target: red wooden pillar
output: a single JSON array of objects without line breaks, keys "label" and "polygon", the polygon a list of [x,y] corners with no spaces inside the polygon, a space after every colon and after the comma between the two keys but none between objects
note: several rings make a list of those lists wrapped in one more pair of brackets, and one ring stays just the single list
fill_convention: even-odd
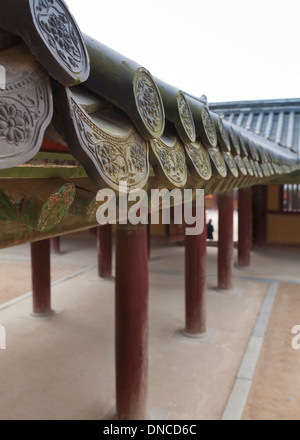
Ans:
[{"label": "red wooden pillar", "polygon": [[217,209],[217,195],[213,195],[212,198],[212,209],[215,210]]},{"label": "red wooden pillar", "polygon": [[147,235],[148,251],[148,258],[150,258],[151,241],[151,236],[150,221],[149,222],[147,225]]},{"label": "red wooden pillar", "polygon": [[145,225],[118,225],[116,232],[116,251],[115,310],[116,366],[116,419],[121,420],[145,420],[147,416],[147,390],[148,368],[148,262],[147,229]]},{"label": "red wooden pillar", "polygon": [[50,273],[50,239],[46,239],[37,242],[31,243],[31,254],[32,276],[33,307],[33,316],[48,316],[54,313],[51,309],[51,296]]},{"label": "red wooden pillar", "polygon": [[111,224],[102,225],[97,227],[97,239],[98,261],[98,271],[99,277],[106,278],[111,278],[112,274],[112,228]]},{"label": "red wooden pillar", "polygon": [[[172,205],[170,213],[170,223],[168,226],[168,234],[169,240],[172,244],[173,243],[183,244],[185,240],[185,225],[183,224],[175,224],[174,221],[174,208]],[[182,213],[183,211],[183,204],[182,206]]]},{"label": "red wooden pillar", "polygon": [[253,187],[253,196],[252,200],[253,206],[253,244],[259,246],[265,245],[266,237],[266,222],[267,200],[267,186],[263,185],[257,185]]},{"label": "red wooden pillar", "polygon": [[60,252],[60,237],[58,236],[50,239],[50,248],[52,253],[59,254]]},{"label": "red wooden pillar", "polygon": [[218,288],[222,290],[230,290],[233,286],[233,211],[234,209],[233,196],[232,192],[229,193],[219,194],[218,200],[219,206],[219,220],[218,224],[219,234],[218,261]]},{"label": "red wooden pillar", "polygon": [[183,334],[190,336],[195,336],[205,332],[206,330],[206,240],[207,234],[205,216],[204,219],[204,229],[202,234],[198,235],[186,235],[185,238],[185,327]]},{"label": "red wooden pillar", "polygon": [[250,265],[251,257],[252,233],[252,188],[240,188],[238,194],[238,266],[242,267],[246,267]]}]

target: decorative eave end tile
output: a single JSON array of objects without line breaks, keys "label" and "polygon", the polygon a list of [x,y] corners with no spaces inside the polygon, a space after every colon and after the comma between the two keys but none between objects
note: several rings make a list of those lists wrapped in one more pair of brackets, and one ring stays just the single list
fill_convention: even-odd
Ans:
[{"label": "decorative eave end tile", "polygon": [[64,87],[53,81],[54,88],[56,109],[58,112],[58,117],[66,139],[68,139],[68,145],[71,152],[85,169],[92,182],[98,187],[104,187],[108,186],[115,190],[119,190],[119,182],[123,181],[127,181],[127,187],[129,191],[142,188],[146,185],[149,175],[148,146],[147,141],[140,136],[131,124],[126,134],[120,133],[116,124],[116,133],[112,134],[113,129],[108,132],[99,122],[99,118],[93,119],[92,115],[88,115],[76,100],[70,89]]},{"label": "decorative eave end tile", "polygon": [[41,146],[45,130],[51,121],[53,110],[52,94],[48,75],[41,66],[37,63],[27,47],[23,43],[8,49],[1,51],[1,63],[4,67],[6,72],[6,81],[5,88],[0,90],[0,169],[10,168],[25,163],[35,156]]},{"label": "decorative eave end tile", "polygon": [[69,86],[77,84],[85,81],[89,74],[89,59],[80,29],[63,0],[25,0],[21,1],[17,0],[2,0],[1,5],[0,28],[19,36],[23,39],[37,60],[42,64],[50,75],[64,85]]}]

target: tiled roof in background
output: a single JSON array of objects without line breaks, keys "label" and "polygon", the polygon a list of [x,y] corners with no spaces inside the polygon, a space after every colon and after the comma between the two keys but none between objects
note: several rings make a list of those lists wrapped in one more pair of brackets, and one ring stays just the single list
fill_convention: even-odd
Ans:
[{"label": "tiled roof in background", "polygon": [[215,112],[228,121],[244,128],[296,153],[300,154],[300,98],[295,99],[275,100],[249,101],[242,101],[218,103],[213,103],[209,105],[210,109]]}]

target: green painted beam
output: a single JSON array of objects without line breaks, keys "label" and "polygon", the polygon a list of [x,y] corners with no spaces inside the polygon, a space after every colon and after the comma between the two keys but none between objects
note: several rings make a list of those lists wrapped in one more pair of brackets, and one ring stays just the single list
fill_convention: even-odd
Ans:
[{"label": "green painted beam", "polygon": [[297,171],[295,172],[290,174],[277,179],[278,180],[272,181],[271,180],[270,184],[281,184],[279,185],[288,184],[300,184],[300,175],[299,171]]},{"label": "green painted beam", "polygon": [[29,228],[24,225],[15,223],[15,224],[10,223],[10,224],[0,221],[0,249],[14,246],[30,242],[33,242],[45,239],[76,232],[98,226],[100,226],[95,219],[89,222],[84,219],[79,218],[71,214],[67,214],[61,222],[55,227],[49,231],[45,232],[39,232]]},{"label": "green painted beam", "polygon": [[85,170],[73,156],[69,154],[39,152],[34,158],[25,164],[4,170],[0,170],[0,178],[47,178],[60,177],[65,179],[72,178],[82,178],[87,177]]}]

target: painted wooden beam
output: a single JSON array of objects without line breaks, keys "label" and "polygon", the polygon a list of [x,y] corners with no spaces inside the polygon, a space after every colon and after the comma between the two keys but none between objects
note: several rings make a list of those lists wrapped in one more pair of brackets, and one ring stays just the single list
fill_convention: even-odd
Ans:
[{"label": "painted wooden beam", "polygon": [[[1,219],[16,222],[27,226],[39,232],[46,232],[55,227],[62,219],[65,216],[74,200],[75,194],[75,185],[60,179],[51,179],[47,180],[41,179],[11,180],[6,179],[0,181],[0,193],[1,191],[0,203],[6,213]],[[7,219],[4,218],[7,214]]]},{"label": "painted wooden beam", "polygon": [[0,249],[31,242],[40,241],[38,240],[59,236],[90,229],[99,225],[95,219],[90,222],[78,218],[68,213],[59,224],[58,224],[52,229],[46,232],[39,232],[19,223],[7,223],[0,220]]},{"label": "painted wooden beam", "polygon": [[95,221],[96,217],[96,213],[99,206],[100,206],[100,202],[96,202],[96,197],[97,193],[84,188],[76,187],[76,192],[75,196],[74,201],[70,207],[69,213],[79,219],[85,220],[88,223],[92,221]]}]

